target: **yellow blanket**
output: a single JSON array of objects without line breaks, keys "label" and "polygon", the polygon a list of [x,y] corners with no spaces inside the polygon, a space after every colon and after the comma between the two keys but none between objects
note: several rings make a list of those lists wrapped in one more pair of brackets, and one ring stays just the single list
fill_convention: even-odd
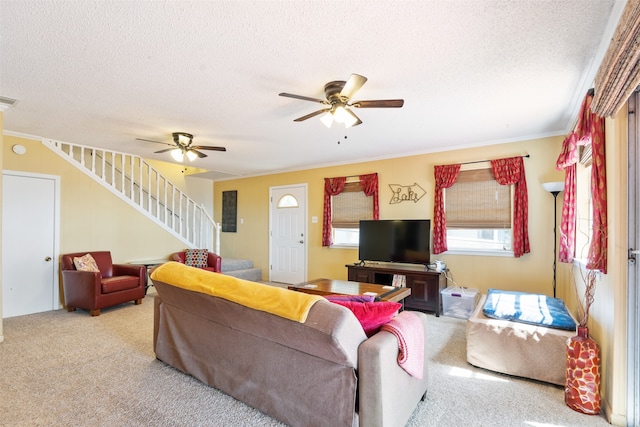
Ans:
[{"label": "yellow blanket", "polygon": [[325,299],[320,296],[307,294],[249,281],[184,265],[176,262],[168,262],[156,268],[151,275],[151,279],[160,281],[178,287],[218,297],[258,310],[266,312],[301,323],[305,322],[311,306],[316,302]]}]

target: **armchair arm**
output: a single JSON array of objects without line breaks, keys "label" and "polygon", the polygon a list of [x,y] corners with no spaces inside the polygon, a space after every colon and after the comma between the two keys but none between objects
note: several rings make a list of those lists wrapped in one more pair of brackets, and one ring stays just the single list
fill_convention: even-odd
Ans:
[{"label": "armchair arm", "polygon": [[95,307],[97,303],[97,299],[101,292],[101,274],[98,272],[92,272],[72,270],[63,270],[62,272],[64,297],[65,305],[73,307]]},{"label": "armchair arm", "polygon": [[362,343],[358,348],[359,406],[359,413],[360,425],[369,426],[404,426],[427,391],[427,364],[428,358],[426,332],[427,324],[427,316],[420,312],[412,312],[420,317],[425,333],[425,340],[423,378],[419,379],[411,376],[398,365],[398,341],[394,335],[386,331],[381,331]]},{"label": "armchair arm", "polygon": [[112,264],[113,276],[122,276],[126,275],[139,277],[140,286],[145,286],[147,276],[146,267],[142,265],[126,264]]},{"label": "armchair arm", "polygon": [[176,262],[178,262],[184,264],[185,262],[185,252],[176,252],[171,255],[171,259]]},{"label": "armchair arm", "polygon": [[214,253],[210,252],[208,254],[208,265],[209,267],[213,267],[215,272],[221,272],[221,265],[222,257]]}]

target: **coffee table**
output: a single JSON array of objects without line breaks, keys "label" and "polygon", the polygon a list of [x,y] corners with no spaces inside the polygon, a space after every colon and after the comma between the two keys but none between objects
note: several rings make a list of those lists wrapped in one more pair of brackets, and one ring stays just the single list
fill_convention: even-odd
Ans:
[{"label": "coffee table", "polygon": [[404,305],[404,299],[411,295],[411,289],[406,287],[399,287],[385,286],[368,283],[355,282],[320,278],[294,285],[288,286],[288,289],[311,294],[322,295],[354,295],[375,294],[375,301],[387,301],[400,302]]}]

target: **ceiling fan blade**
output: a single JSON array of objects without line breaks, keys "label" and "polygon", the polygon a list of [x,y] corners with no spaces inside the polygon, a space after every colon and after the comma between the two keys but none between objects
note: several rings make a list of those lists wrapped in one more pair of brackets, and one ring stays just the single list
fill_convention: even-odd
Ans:
[{"label": "ceiling fan blade", "polygon": [[297,99],[320,103],[329,105],[327,104],[330,104],[325,100],[298,95],[286,93],[280,93],[279,96],[287,97]]},{"label": "ceiling fan blade", "polygon": [[356,74],[352,74],[346,82],[340,94],[341,97],[345,97],[349,99],[362,87],[367,80],[367,78],[363,76]]},{"label": "ceiling fan blade", "polygon": [[347,108],[344,110],[356,120],[350,127],[356,126],[360,124],[362,124],[362,122],[359,118],[354,112]]},{"label": "ceiling fan blade", "polygon": [[177,148],[175,147],[173,148],[164,149],[159,151],[153,152],[156,154],[158,154],[168,152],[173,150]]},{"label": "ceiling fan blade", "polygon": [[378,100],[358,101],[351,104],[353,107],[362,108],[398,108],[402,107],[404,103],[404,99],[392,99],[388,100]]},{"label": "ceiling fan blade", "polygon": [[212,146],[192,146],[191,149],[203,150],[222,151],[226,151],[226,148],[224,147]]},{"label": "ceiling fan blade", "polygon": [[196,154],[199,158],[203,158],[207,157],[207,155],[193,148],[191,148],[186,151],[191,152],[192,152]]},{"label": "ceiling fan blade", "polygon": [[332,110],[330,108],[326,109],[318,110],[314,112],[298,118],[293,121],[297,122],[300,122],[316,116],[329,111]]},{"label": "ceiling fan blade", "polygon": [[156,143],[161,144],[168,145],[172,146],[173,144],[151,140],[140,138],[136,138],[136,140],[141,141]]}]

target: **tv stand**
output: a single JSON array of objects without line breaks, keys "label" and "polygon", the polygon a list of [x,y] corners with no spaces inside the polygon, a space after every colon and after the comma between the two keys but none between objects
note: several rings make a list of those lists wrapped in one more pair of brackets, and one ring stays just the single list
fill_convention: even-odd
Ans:
[{"label": "tv stand", "polygon": [[406,286],[411,289],[411,295],[404,300],[405,309],[410,309],[434,313],[438,318],[442,310],[442,300],[441,291],[446,288],[446,278],[444,273],[427,269],[424,265],[400,265],[396,266],[387,264],[358,263],[345,265],[348,269],[348,281],[388,285],[392,284],[394,275],[404,275],[406,279]]}]

